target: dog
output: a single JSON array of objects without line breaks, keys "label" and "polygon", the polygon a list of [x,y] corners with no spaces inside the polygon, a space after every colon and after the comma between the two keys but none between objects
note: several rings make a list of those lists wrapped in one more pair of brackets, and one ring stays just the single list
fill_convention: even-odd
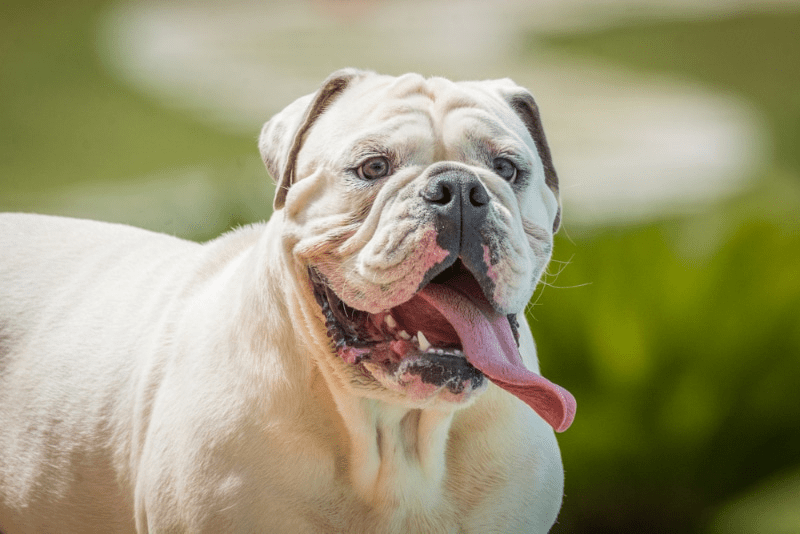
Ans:
[{"label": "dog", "polygon": [[122,225],[26,214],[0,216],[0,529],[4,533],[442,533],[547,532],[556,519],[563,499],[563,467],[554,431],[565,431],[575,415],[575,398],[540,375],[534,343],[523,312],[549,260],[561,213],[557,177],[532,94],[508,80],[459,83],[412,74],[394,77],[347,68],[331,75],[315,93],[298,99],[266,123],[259,138],[260,153],[277,185],[272,218],[201,244]]}]

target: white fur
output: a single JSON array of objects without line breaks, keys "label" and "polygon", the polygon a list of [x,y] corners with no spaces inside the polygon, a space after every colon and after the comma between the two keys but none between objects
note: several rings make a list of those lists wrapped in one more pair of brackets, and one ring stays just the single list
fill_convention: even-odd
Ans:
[{"label": "white fur", "polygon": [[[287,206],[266,223],[243,228],[203,245],[120,225],[35,215],[0,214],[0,529],[4,534],[109,532],[306,533],[354,532],[415,533],[547,532],[561,505],[563,475],[559,451],[552,429],[525,404],[493,385],[468,406],[407,406],[388,394],[360,395],[331,349],[308,285],[306,270],[293,253],[294,236],[313,237],[308,225],[324,216],[297,205],[301,185],[314,186],[313,179],[305,178],[291,188]],[[539,371],[533,341],[522,314],[522,355],[530,369]],[[330,155],[326,148],[314,148],[311,154]],[[554,213],[552,198],[541,201]]]}]

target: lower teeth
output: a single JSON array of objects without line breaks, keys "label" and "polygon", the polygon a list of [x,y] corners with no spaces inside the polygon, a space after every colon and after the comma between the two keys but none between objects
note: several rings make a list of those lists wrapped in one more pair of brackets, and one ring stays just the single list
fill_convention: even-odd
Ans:
[{"label": "lower teeth", "polygon": [[446,349],[431,347],[422,352],[429,354],[447,355],[454,356],[464,356],[463,350],[457,349]]}]

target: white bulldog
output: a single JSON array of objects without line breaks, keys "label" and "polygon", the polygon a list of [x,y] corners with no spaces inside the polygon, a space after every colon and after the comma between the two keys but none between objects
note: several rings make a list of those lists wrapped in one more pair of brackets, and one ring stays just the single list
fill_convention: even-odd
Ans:
[{"label": "white bulldog", "polygon": [[546,532],[555,521],[562,500],[563,470],[554,431],[568,428],[576,407],[571,394],[539,376],[534,343],[522,313],[549,259],[560,216],[557,181],[533,97],[509,80],[461,83],[409,74],[398,78],[345,69],[333,74],[316,93],[297,100],[265,125],[259,143],[267,168],[279,183],[272,218],[202,245],[121,225],[13,213],[0,218],[0,529],[4,533],[443,533]]}]

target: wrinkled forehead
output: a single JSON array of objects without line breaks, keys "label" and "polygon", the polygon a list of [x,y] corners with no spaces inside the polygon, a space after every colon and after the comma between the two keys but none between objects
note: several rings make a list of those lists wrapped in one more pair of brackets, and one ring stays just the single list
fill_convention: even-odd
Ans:
[{"label": "wrinkled forehead", "polygon": [[508,137],[535,150],[535,146],[524,124],[489,82],[455,82],[442,78],[425,78],[416,74],[409,74],[397,78],[388,76],[372,76],[348,88],[322,115],[317,126],[328,135],[335,136],[337,141],[348,142],[357,137],[369,137],[372,131],[376,137],[399,135],[426,135],[441,138],[448,135],[457,126],[459,134],[472,131],[499,138]]}]

